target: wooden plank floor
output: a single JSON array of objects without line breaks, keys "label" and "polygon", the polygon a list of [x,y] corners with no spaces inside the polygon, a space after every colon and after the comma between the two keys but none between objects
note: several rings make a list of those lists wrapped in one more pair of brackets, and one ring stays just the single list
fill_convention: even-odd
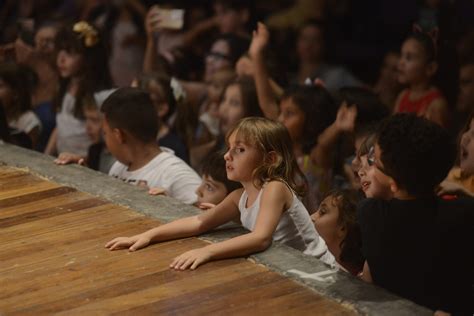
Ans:
[{"label": "wooden plank floor", "polygon": [[118,251],[110,252],[103,247],[106,242],[115,236],[135,234],[160,224],[156,220],[84,193],[40,178],[18,169],[2,166],[0,172],[0,315],[29,314],[128,314],[134,315],[151,314],[192,315],[225,314],[255,314],[270,315],[284,314],[353,315],[353,311],[323,297],[309,289],[266,268],[244,259],[232,259],[208,263],[193,271],[174,271],[167,267],[174,257],[185,251],[204,246],[206,242],[193,238],[157,244],[136,252]]}]

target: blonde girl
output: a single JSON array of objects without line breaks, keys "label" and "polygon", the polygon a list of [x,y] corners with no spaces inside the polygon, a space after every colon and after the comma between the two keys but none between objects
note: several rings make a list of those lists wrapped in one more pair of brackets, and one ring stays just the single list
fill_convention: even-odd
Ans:
[{"label": "blonde girl", "polygon": [[204,213],[172,222],[131,237],[118,237],[107,243],[105,247],[111,250],[128,248],[131,252],[147,246],[151,243],[199,235],[240,216],[242,225],[250,231],[249,233],[201,248],[185,252],[173,260],[169,267],[177,270],[194,269],[208,261],[219,259],[244,256],[266,250],[273,241],[278,241],[300,250],[306,254],[315,256],[332,265],[335,260],[328,250],[324,241],[317,233],[305,208],[296,195],[302,192],[301,181],[304,177],[298,167],[293,155],[290,137],[286,129],[282,124],[263,118],[250,117],[242,120],[227,133],[226,142],[228,149],[224,157],[228,179],[241,182],[243,188],[232,192],[220,204]]}]

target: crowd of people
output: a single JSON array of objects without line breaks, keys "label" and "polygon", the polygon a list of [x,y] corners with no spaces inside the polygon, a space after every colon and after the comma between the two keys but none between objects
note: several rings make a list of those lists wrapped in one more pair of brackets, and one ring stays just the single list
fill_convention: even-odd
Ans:
[{"label": "crowd of people", "polygon": [[[77,163],[145,189],[144,194],[168,196],[202,209],[199,215],[168,223],[134,236],[115,238],[105,245],[109,250],[128,249],[133,252],[152,243],[201,234],[229,221],[239,221],[250,233],[181,254],[169,266],[177,270],[194,269],[210,260],[247,255],[267,249],[276,240],[346,272],[441,313],[473,315],[474,306],[474,26],[454,9],[465,9],[434,0],[405,5],[408,13],[398,20],[386,12],[388,4],[371,7],[386,14],[383,42],[374,19],[362,19],[359,10],[346,0],[279,2],[237,0],[187,1],[37,1],[4,1],[0,11],[0,140],[54,156],[56,165]],[[361,34],[376,38],[377,46],[361,39]]]}]

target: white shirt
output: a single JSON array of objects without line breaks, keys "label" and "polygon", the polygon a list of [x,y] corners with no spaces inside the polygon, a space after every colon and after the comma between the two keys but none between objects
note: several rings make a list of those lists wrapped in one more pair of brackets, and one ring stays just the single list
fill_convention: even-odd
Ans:
[{"label": "white shirt", "polygon": [[[303,251],[304,254],[314,256],[331,266],[335,266],[335,258],[329,251],[324,240],[319,235],[314,226],[307,210],[297,197],[293,192],[293,201],[291,206],[283,212],[276,229],[271,239],[285,244],[296,249]],[[243,226],[249,230],[253,231],[257,220],[260,209],[260,200],[264,188],[260,190],[257,198],[253,204],[247,208],[246,206],[248,198],[248,194],[244,191],[239,201],[239,210],[241,214],[240,218]]]},{"label": "white shirt", "polygon": [[145,185],[149,187],[160,187],[165,189],[168,195],[187,204],[192,204],[197,202],[197,196],[195,192],[198,187],[201,183],[201,179],[195,171],[182,160],[174,155],[173,151],[165,147],[160,147],[162,152],[159,154],[143,167],[134,171],[129,171],[127,166],[117,161],[112,166],[109,172],[110,175],[123,181],[135,185]]},{"label": "white shirt", "polygon": [[[76,98],[69,93],[66,93],[63,98],[60,112],[56,114],[57,128],[57,153],[68,152],[85,157],[87,156],[88,149],[92,142],[86,131],[85,120],[81,120],[75,117],[73,113]],[[99,109],[104,101],[115,89],[111,89],[109,90],[104,90],[94,93],[94,99]]]},{"label": "white shirt", "polygon": [[39,131],[41,131],[42,126],[40,121],[36,115],[33,111],[26,111],[16,120],[10,121],[9,124],[10,127],[27,134],[32,130],[37,127],[39,128]]}]

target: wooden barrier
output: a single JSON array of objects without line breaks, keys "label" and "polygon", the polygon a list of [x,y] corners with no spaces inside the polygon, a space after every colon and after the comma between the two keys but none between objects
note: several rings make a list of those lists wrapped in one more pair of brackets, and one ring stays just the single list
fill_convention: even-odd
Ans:
[{"label": "wooden barrier", "polygon": [[90,315],[118,313],[138,315],[145,314],[201,315],[206,314],[254,314],[271,315],[310,314],[353,315],[356,311],[320,295],[311,289],[249,260],[233,259],[210,262],[193,271],[176,271],[169,269],[169,264],[174,257],[185,251],[203,246],[207,243],[197,238],[190,238],[157,244],[133,253],[124,250],[111,252],[103,247],[106,242],[119,235],[125,236],[138,233],[160,224],[157,220],[121,206],[115,205],[101,198],[41,178],[21,169],[0,165],[0,239],[2,243],[0,250],[0,314],[47,314],[54,313]]}]

